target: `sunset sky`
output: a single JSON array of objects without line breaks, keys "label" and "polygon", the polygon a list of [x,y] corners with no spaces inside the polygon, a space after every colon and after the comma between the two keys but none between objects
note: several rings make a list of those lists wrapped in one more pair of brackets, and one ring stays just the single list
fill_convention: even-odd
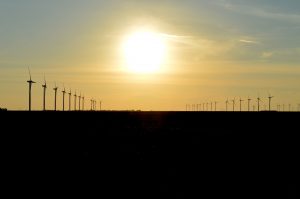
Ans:
[{"label": "sunset sky", "polygon": [[[85,93],[87,107],[91,106],[88,100],[92,97],[103,102],[103,108],[113,110],[185,110],[185,104],[197,104],[215,101],[219,102],[218,109],[224,110],[226,99],[255,98],[259,95],[263,99],[262,108],[267,102],[268,92],[275,96],[272,105],[275,110],[277,104],[292,104],[295,109],[300,100],[300,0],[294,0],[150,0],[28,0],[0,0],[0,107],[23,110],[28,109],[28,66],[30,66],[32,77],[37,83],[33,85],[32,92],[33,110],[42,110],[42,86],[45,73],[48,86],[47,95],[47,109],[53,109],[55,81],[59,88],[58,109],[61,109],[62,97],[61,89],[65,84],[65,89]],[[134,45],[139,45],[140,40],[135,35],[142,31],[155,34],[154,40],[144,39],[154,46],[154,51],[147,51],[152,57],[145,60],[155,62],[157,68],[150,72],[135,71],[129,66],[128,55],[139,53],[140,49],[133,51],[123,48],[126,43],[132,48],[128,38],[133,37]],[[161,60],[156,60],[155,53],[159,53],[155,41],[163,43]],[[145,55],[136,56],[142,59]]]}]

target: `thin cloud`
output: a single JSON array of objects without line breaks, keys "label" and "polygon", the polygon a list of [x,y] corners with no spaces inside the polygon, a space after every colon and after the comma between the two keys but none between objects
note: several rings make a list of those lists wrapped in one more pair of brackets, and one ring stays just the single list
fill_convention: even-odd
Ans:
[{"label": "thin cloud", "polygon": [[241,39],[240,38],[239,42],[250,44],[259,44],[259,42],[251,40]]},{"label": "thin cloud", "polygon": [[299,14],[281,13],[277,12],[275,13],[258,7],[246,5],[240,5],[227,2],[229,1],[222,0],[215,4],[229,10],[236,12],[250,15],[258,17],[267,18],[276,20],[280,20],[285,21],[289,23],[300,23],[300,16]]}]

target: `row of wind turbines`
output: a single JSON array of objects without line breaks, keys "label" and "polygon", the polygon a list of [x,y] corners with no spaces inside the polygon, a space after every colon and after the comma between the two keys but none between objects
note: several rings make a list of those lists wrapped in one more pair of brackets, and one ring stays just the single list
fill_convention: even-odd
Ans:
[{"label": "row of wind turbines", "polygon": [[[85,96],[77,95],[76,90],[73,96],[74,96],[74,111],[84,111],[85,109]],[[68,104],[68,110],[71,111],[71,105],[72,93],[71,88],[68,93],[64,88],[62,91],[62,97],[63,95],[62,101],[63,99],[62,107],[62,111],[65,111],[65,95],[67,94],[69,95]],[[27,82],[29,85],[29,105],[28,110],[31,111],[31,103],[32,89],[32,85],[36,83],[36,82],[32,80],[30,69],[28,68],[30,78]],[[44,84],[42,84],[43,92],[43,111],[46,111],[46,97],[47,83],[44,75]],[[55,82],[55,86],[53,89],[55,93],[54,102],[54,111],[57,111],[57,92],[59,88],[57,86]],[[97,110],[97,101],[93,99],[91,99],[90,102],[91,102],[91,106],[90,110],[93,111]],[[102,102],[100,101],[99,101],[100,107],[100,111],[101,109]],[[78,98],[78,105],[77,103],[77,97]]]},{"label": "row of wind turbines", "polygon": [[[186,111],[218,111],[217,106],[218,102],[217,101],[216,101],[209,102],[197,104],[186,104]],[[249,97],[245,100],[241,98],[239,100],[239,110],[240,112],[245,111],[249,111],[247,112],[254,111],[261,111],[261,102],[263,102],[261,98],[257,96],[256,100],[257,106],[253,105],[251,108],[251,102],[253,99]],[[236,111],[236,107],[237,101],[235,97],[234,99],[230,100],[227,99],[225,102],[225,108],[226,112],[229,111]],[[275,97],[269,94],[268,99],[268,111],[272,111],[271,105],[272,99]],[[277,111],[286,111],[285,108],[285,104],[281,105],[277,104]],[[247,101],[247,110],[243,110],[243,101]],[[298,111],[300,111],[300,104],[298,104],[297,112]],[[287,110],[291,111],[291,104],[289,104],[289,109]],[[229,105],[232,105],[232,108],[230,109]],[[264,109],[266,112],[266,107]]]}]

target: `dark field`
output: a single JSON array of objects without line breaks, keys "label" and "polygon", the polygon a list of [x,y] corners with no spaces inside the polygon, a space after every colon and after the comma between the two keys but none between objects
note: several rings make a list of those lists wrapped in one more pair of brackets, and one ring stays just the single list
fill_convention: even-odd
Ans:
[{"label": "dark field", "polygon": [[59,189],[68,196],[73,195],[87,197],[91,194],[108,198],[122,197],[156,198],[161,197],[190,198],[194,195],[205,198],[294,198],[298,189],[297,185],[299,181],[299,113],[278,113],[274,112],[248,113],[237,113],[168,112],[17,112],[1,112],[2,161],[7,190],[12,187],[11,195],[19,192],[32,195],[36,194],[40,191],[56,195]]}]

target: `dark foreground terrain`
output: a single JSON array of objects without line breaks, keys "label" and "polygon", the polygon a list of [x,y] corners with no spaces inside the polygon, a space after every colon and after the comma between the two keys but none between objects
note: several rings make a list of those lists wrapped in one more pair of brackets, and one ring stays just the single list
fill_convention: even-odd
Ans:
[{"label": "dark foreground terrain", "polygon": [[26,196],[35,196],[50,195],[58,197],[65,196],[77,196],[88,198],[91,194],[97,197],[110,198],[122,197],[153,198],[167,197],[178,198],[192,198],[196,197],[213,198],[296,198],[300,176],[299,171],[299,132],[300,113],[213,113],[179,112],[24,112],[1,112],[1,139],[2,151],[1,160],[4,188],[12,197],[16,194]]}]

